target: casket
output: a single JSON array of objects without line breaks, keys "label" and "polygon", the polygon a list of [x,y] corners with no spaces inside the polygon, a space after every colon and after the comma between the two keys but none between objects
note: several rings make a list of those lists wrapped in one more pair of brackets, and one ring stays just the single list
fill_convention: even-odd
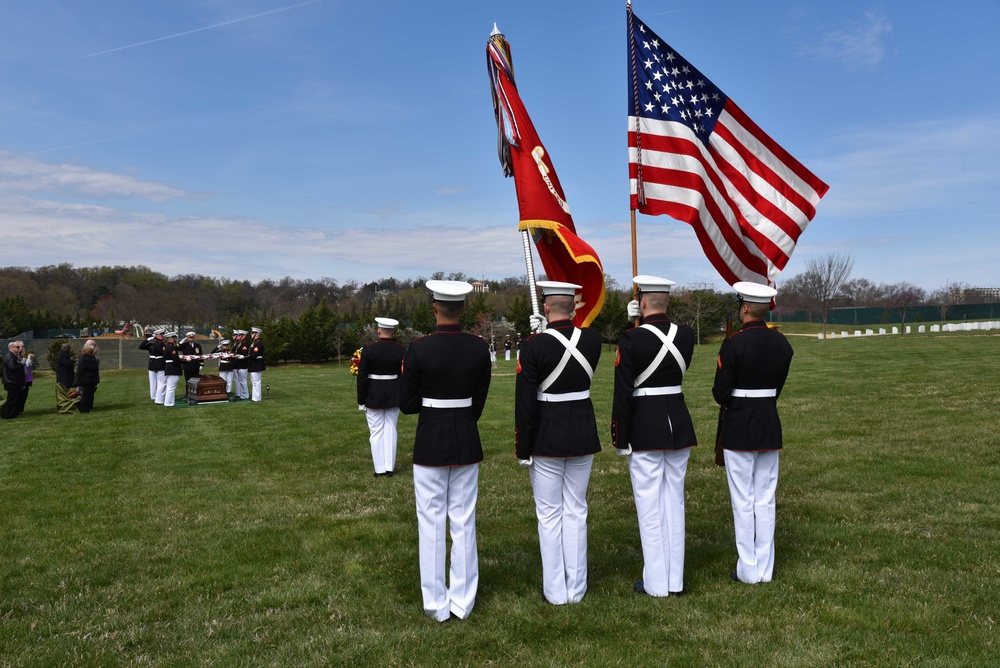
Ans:
[{"label": "casket", "polygon": [[187,383],[187,395],[185,397],[190,404],[195,404],[201,402],[225,401],[229,398],[226,392],[226,384],[224,380],[218,376],[214,375],[192,376]]}]

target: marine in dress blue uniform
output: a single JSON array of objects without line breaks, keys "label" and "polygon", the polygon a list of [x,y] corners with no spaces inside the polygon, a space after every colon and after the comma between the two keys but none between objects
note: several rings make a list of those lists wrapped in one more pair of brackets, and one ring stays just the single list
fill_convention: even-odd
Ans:
[{"label": "marine in dress blue uniform", "polygon": [[587,589],[587,493],[594,454],[601,450],[590,390],[592,377],[601,353],[601,338],[594,330],[575,328],[571,320],[578,284],[540,280],[547,324],[543,331],[527,339],[521,347],[517,370],[515,404],[515,450],[521,464],[528,467],[535,502],[543,575],[543,596],[552,604],[576,603],[583,599]]},{"label": "marine in dress blue uniform", "polygon": [[165,388],[163,405],[167,407],[171,407],[175,405],[175,398],[177,386],[183,371],[182,366],[182,362],[180,358],[181,350],[177,342],[177,332],[172,331],[165,335],[166,342],[164,348],[164,355],[165,369],[164,373],[165,383]]},{"label": "marine in dress blue uniform", "polygon": [[[227,394],[229,394],[232,388],[233,378],[232,359],[228,357],[219,357],[219,376],[225,381]],[[230,353],[230,339],[222,339],[217,347],[211,353]]]},{"label": "marine in dress blue uniform", "polygon": [[[139,345],[139,349],[147,352],[149,357],[148,362],[148,374],[150,399],[155,402],[157,393],[157,386],[158,382],[157,375],[153,354],[151,347],[156,338],[154,330],[147,328],[144,332],[144,338]],[[161,335],[163,330],[155,330],[160,332]]]},{"label": "marine in dress blue uniform", "polygon": [[742,329],[722,343],[718,357],[716,374],[712,392],[715,399],[723,408],[717,440],[723,451],[733,513],[738,556],[737,569],[730,577],[745,583],[770,582],[773,576],[775,554],[776,492],[782,436],[777,401],[787,377],[793,354],[793,349],[783,334],[769,328],[764,320],[776,290],[767,286],[739,281],[733,286],[740,296],[739,313]]},{"label": "marine in dress blue uniform", "polygon": [[[436,328],[433,334],[414,340],[405,354],[400,383],[400,409],[405,414],[419,414],[413,453],[413,471],[419,538],[420,579],[424,613],[438,621],[446,621],[452,615],[465,620],[473,609],[478,587],[478,557],[475,514],[478,491],[478,472],[483,453],[477,423],[483,411],[489,389],[491,367],[488,346],[483,339],[461,332],[458,321],[464,307],[464,297],[474,288],[466,282],[431,280],[425,285],[433,293]],[[446,528],[450,533],[452,544],[447,584],[445,579],[446,549]]]},{"label": "marine in dress blue uniform", "polygon": [[246,340],[247,330],[237,329],[233,334],[232,352],[234,356],[232,359],[232,368],[234,372],[234,390],[237,398],[243,400],[251,398],[247,382],[248,376],[250,348],[249,342]]},{"label": "marine in dress blue uniform", "polygon": [[359,410],[365,411],[367,423],[370,431],[370,444],[375,476],[393,476],[395,467],[397,448],[397,427],[399,412],[399,376],[406,348],[392,338],[398,323],[395,319],[378,317],[376,321],[378,339],[362,348],[357,377],[357,395]]},{"label": "marine in dress blue uniform", "polygon": [[150,342],[149,353],[150,358],[149,365],[150,374],[155,373],[156,379],[156,392],[154,402],[158,405],[164,405],[166,394],[166,370],[165,351],[166,347],[165,334],[165,330],[161,329],[154,330],[154,340]]},{"label": "marine in dress blue uniform", "polygon": [[637,303],[642,320],[641,326],[626,331],[620,338],[615,364],[615,378],[611,428],[612,442],[618,454],[627,456],[638,520],[643,554],[643,579],[635,584],[635,591],[659,597],[682,593],[685,544],[684,484],[690,448],[698,444],[692,421],[682,393],[682,382],[693,355],[695,335],[689,326],[671,323],[666,314],[671,287],[676,283],[665,278],[643,275],[632,278],[639,291]]},{"label": "marine in dress blue uniform", "polygon": [[[195,340],[196,333],[192,331],[187,332],[184,340],[178,346],[182,355],[192,356],[193,355],[202,355],[202,347]],[[182,366],[185,388],[189,379],[200,374],[201,368],[203,363],[201,359],[195,359],[191,360],[182,360]]]},{"label": "marine in dress blue uniform", "polygon": [[251,327],[251,340],[248,344],[247,348],[248,362],[247,369],[250,379],[252,389],[250,397],[253,402],[260,402],[262,399],[262,375],[266,368],[264,357],[264,345],[262,339],[262,329],[258,327]]}]

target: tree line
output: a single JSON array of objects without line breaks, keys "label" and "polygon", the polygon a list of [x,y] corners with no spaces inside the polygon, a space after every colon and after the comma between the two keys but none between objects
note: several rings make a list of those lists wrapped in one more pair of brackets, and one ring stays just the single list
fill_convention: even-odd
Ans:
[{"label": "tree line", "polygon": [[[355,281],[279,279],[256,282],[189,274],[170,277],[143,266],[76,267],[64,264],[36,268],[14,267],[0,268],[0,338],[8,338],[26,331],[63,328],[119,330],[129,323],[225,331],[253,326],[264,327],[269,361],[290,360],[318,362],[345,357],[374,338],[374,316],[393,317],[402,323],[398,334],[405,342],[434,330],[434,321],[426,279],[465,280],[481,285],[468,299],[462,327],[502,346],[503,340],[529,334],[530,301],[527,290],[527,276],[478,281],[458,272],[406,279],[390,277],[366,283]],[[809,262],[805,272],[779,283],[779,303],[776,318],[804,309],[811,320],[825,324],[832,308],[839,306],[879,306],[896,311],[903,322],[908,307],[934,303],[945,320],[949,308],[971,298],[968,286],[953,282],[930,294],[911,283],[881,284],[849,276],[854,263],[849,255],[832,254]],[[718,292],[709,283],[675,287],[668,314],[676,322],[692,325],[700,342],[720,335],[733,311],[732,291]],[[592,326],[611,347],[627,324],[626,307],[631,297],[631,285],[622,286],[609,276],[604,307]]]}]

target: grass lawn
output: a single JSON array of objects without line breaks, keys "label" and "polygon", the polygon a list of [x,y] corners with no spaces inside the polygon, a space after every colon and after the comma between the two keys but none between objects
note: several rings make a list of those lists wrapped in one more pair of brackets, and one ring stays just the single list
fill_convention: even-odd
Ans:
[{"label": "grass lawn", "polygon": [[517,467],[512,444],[514,362],[499,361],[480,428],[485,444],[478,509],[480,590],[471,619],[438,624],[421,614],[411,460],[415,417],[402,416],[397,476],[374,479],[364,417],[358,411],[348,366],[284,366],[265,372],[265,402],[166,408],[151,405],[145,371],[104,372],[91,415],[56,415],[52,374],[39,374],[22,418],[0,423],[0,665],[470,665],[986,666],[1000,664],[1000,512],[997,505],[1000,392],[1000,336],[965,333],[823,341],[794,335],[796,355],[780,406],[786,434],[778,493],[777,563],[774,583],[747,587],[728,580],[736,559],[725,472],[712,463],[716,408],[710,397],[717,343],[699,347],[684,386],[702,444],[692,454],[687,479],[686,596],[655,600],[630,591],[642,572],[638,529],[625,460],[615,456],[607,441],[614,354],[606,351],[595,378],[594,397],[606,449],[596,458],[590,488],[589,593],[579,605],[556,607],[543,603],[534,508],[526,471]]}]

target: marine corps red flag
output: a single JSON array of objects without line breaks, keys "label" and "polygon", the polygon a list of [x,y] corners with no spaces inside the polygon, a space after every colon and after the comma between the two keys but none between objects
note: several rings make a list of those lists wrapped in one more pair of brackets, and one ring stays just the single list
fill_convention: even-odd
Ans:
[{"label": "marine corps red flag", "polygon": [[520,216],[519,229],[530,233],[548,279],[575,283],[582,286],[582,295],[578,296],[574,325],[581,327],[588,326],[599,314],[605,299],[604,270],[596,252],[577,235],[568,204],[550,158],[535,129],[519,96],[514,80],[509,44],[495,28],[487,46],[487,60],[498,132],[498,152],[505,176],[514,176]]}]

